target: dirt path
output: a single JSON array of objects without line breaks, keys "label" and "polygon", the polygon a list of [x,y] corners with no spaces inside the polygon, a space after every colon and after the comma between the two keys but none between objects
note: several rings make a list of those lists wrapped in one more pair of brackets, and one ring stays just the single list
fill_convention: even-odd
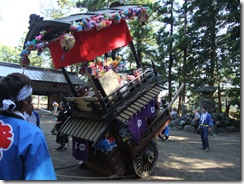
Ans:
[{"label": "dirt path", "polygon": [[[218,136],[209,136],[210,152],[206,152],[200,149],[201,145],[200,136],[197,134],[191,133],[181,130],[171,130],[170,135],[171,133],[168,143],[157,139],[159,155],[157,166],[151,176],[145,179],[129,178],[129,180],[150,180],[173,181],[177,180],[190,181],[237,181],[241,180],[241,138],[240,133],[236,133],[222,134]],[[58,146],[55,141],[55,137],[50,132],[54,124],[53,116],[43,114],[41,117],[42,122],[41,127],[44,132],[53,162],[58,179],[59,180],[91,180],[98,179],[102,176],[95,172],[83,167],[81,169],[78,165],[78,161],[72,157],[72,142],[70,139],[70,144],[65,152],[59,152],[54,149]]]},{"label": "dirt path", "polygon": [[157,167],[151,177],[146,178],[149,180],[153,179],[160,180],[177,180],[200,181],[236,181],[241,180],[241,150],[240,133],[223,134],[216,136],[209,136],[210,150],[209,152],[199,149],[201,146],[200,135],[186,132],[184,131],[171,130],[171,134],[169,142],[165,142],[158,140],[159,154],[159,158],[158,162]]}]

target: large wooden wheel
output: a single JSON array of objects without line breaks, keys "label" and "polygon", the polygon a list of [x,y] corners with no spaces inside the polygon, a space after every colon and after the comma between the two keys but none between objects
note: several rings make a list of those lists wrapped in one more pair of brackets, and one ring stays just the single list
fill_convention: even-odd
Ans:
[{"label": "large wooden wheel", "polygon": [[138,177],[144,178],[150,175],[153,171],[156,166],[158,157],[158,149],[157,144],[155,139],[151,139],[145,147],[146,148],[142,149],[133,161],[133,165],[135,173]]}]

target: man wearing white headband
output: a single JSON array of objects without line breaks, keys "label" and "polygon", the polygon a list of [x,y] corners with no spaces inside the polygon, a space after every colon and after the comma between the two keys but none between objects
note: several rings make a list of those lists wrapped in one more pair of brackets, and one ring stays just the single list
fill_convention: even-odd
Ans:
[{"label": "man wearing white headband", "polygon": [[5,77],[0,80],[0,144],[0,180],[56,180],[56,177],[51,158],[47,148],[46,141],[43,132],[36,126],[28,122],[24,118],[24,113],[32,103],[32,93],[31,80],[25,75],[18,73],[14,73]]},{"label": "man wearing white headband", "polygon": [[16,98],[15,102],[12,99],[14,98],[4,99],[3,98],[2,105],[2,110],[9,110],[14,112],[12,113],[14,113],[22,117],[23,117],[23,112],[16,110],[15,111],[16,107],[16,102],[19,103],[17,102],[25,101],[26,99],[27,103],[27,104],[31,104],[27,102],[30,101],[31,101],[32,88],[31,86],[26,84],[26,85],[22,87],[18,93],[17,97]]}]

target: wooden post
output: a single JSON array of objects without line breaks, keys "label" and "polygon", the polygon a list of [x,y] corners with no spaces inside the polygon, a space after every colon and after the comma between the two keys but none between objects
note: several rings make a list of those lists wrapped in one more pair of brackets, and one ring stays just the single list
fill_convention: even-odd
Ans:
[{"label": "wooden post", "polygon": [[137,64],[137,68],[140,68],[141,66],[141,61],[139,59],[134,46],[133,42],[131,41],[129,45],[135,58],[136,64]]},{"label": "wooden post", "polygon": [[151,60],[153,70],[155,75],[157,76],[158,74],[153,60]]},{"label": "wooden post", "polygon": [[61,69],[68,84],[71,90],[74,97],[77,97],[78,96],[75,90],[73,85],[72,84],[67,72],[64,67],[61,67]]}]

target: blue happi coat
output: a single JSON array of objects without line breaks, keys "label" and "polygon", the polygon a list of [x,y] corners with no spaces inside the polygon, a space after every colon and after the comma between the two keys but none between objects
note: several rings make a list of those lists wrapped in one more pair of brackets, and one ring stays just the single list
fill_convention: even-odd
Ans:
[{"label": "blue happi coat", "polygon": [[12,117],[0,114],[0,180],[56,180],[56,177],[52,162],[47,147],[46,141],[43,132],[36,126],[20,118],[16,117]]},{"label": "blue happi coat", "polygon": [[169,132],[170,134],[169,129],[168,125],[167,125],[162,132],[162,134],[166,135],[164,136],[169,136]]}]

